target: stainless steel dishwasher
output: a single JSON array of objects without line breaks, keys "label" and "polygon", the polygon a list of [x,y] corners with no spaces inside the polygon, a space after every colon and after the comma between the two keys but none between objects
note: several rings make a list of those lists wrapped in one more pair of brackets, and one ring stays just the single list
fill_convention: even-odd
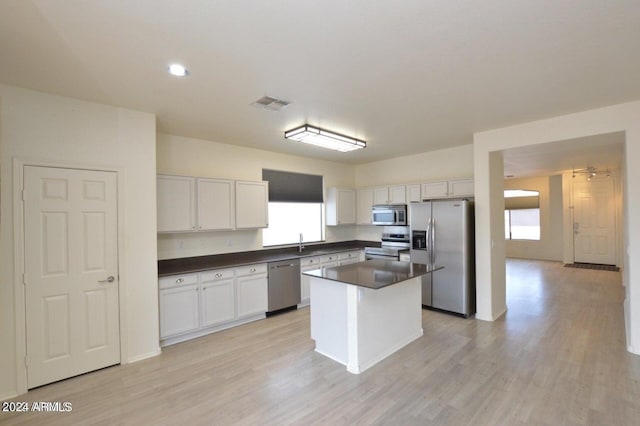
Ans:
[{"label": "stainless steel dishwasher", "polygon": [[269,270],[268,275],[268,315],[290,308],[295,308],[301,300],[300,279],[300,263],[299,259],[273,262],[268,263]]}]

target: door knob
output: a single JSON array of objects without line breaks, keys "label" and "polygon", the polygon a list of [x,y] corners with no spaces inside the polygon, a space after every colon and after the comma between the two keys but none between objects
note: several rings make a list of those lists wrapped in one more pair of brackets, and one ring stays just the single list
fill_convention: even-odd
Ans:
[{"label": "door knob", "polygon": [[110,283],[114,282],[115,279],[114,276],[109,276],[107,279],[103,280],[99,280],[98,283]]}]

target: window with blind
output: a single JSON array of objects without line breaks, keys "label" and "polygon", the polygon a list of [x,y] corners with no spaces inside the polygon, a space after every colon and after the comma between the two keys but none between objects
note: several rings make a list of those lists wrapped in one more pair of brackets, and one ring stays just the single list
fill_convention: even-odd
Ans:
[{"label": "window with blind", "polygon": [[539,197],[539,192],[527,190],[504,190],[505,202],[505,238],[508,240],[540,240],[540,220]]},{"label": "window with blind", "polygon": [[263,180],[269,182],[269,202],[268,206],[269,222],[269,227],[263,230],[263,246],[269,246],[293,244],[299,243],[301,234],[303,243],[324,241],[324,220],[323,177],[321,176],[274,170],[263,169]]}]

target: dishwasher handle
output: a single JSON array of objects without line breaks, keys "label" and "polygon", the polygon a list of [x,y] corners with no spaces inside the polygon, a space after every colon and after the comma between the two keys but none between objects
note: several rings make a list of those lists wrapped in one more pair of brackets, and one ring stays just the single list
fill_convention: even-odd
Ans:
[{"label": "dishwasher handle", "polygon": [[286,267],[293,267],[296,265],[292,263],[289,264],[274,265],[269,268],[271,269],[274,269]]}]

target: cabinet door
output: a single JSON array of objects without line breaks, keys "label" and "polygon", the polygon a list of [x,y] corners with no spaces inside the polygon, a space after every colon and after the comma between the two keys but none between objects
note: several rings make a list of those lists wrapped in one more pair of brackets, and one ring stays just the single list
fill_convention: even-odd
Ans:
[{"label": "cabinet door", "polygon": [[448,195],[448,181],[443,181],[441,182],[435,182],[425,183],[421,185],[422,199],[427,200],[437,198],[446,198]]},{"label": "cabinet door", "polygon": [[360,262],[360,251],[351,251],[353,252],[339,253],[338,256],[339,265],[344,265],[349,264],[356,263]]},{"label": "cabinet door", "polygon": [[373,189],[373,203],[374,205],[383,204],[389,204],[389,187],[385,186],[383,187],[378,187]]},{"label": "cabinet door", "polygon": [[474,196],[474,183],[473,179],[466,179],[464,180],[457,180],[449,182],[449,196],[453,197]]},{"label": "cabinet door", "polygon": [[355,224],[356,220],[356,209],[355,190],[343,188],[329,188],[327,191],[326,216],[326,225],[330,226],[351,224]]},{"label": "cabinet door", "polygon": [[338,224],[355,224],[355,215],[356,211],[355,204],[355,191],[350,189],[344,190],[338,190]]},{"label": "cabinet door", "polygon": [[357,204],[357,224],[371,224],[372,220],[373,192],[372,188],[362,188],[357,190],[356,194]]},{"label": "cabinet door", "polygon": [[414,202],[418,202],[422,201],[421,192],[421,188],[419,184],[411,184],[406,186],[406,198],[408,203]]},{"label": "cabinet door", "polygon": [[406,189],[405,185],[398,185],[389,187],[389,200],[391,204],[406,204],[407,200],[406,199]]},{"label": "cabinet door", "polygon": [[160,337],[164,338],[198,329],[199,325],[198,284],[190,284],[192,285],[163,289],[159,291],[160,312]]},{"label": "cabinet door", "polygon": [[197,178],[197,230],[224,230],[233,229],[234,225],[234,181],[213,179]]},{"label": "cabinet door", "polygon": [[195,218],[195,207],[196,203],[195,184],[195,179],[190,177],[162,175],[157,175],[157,224],[158,232],[170,232],[191,231],[196,229]]},{"label": "cabinet door", "polygon": [[201,286],[201,326],[204,327],[218,324],[233,320],[236,316],[235,287],[233,279],[226,279],[218,281],[203,282]]},{"label": "cabinet door", "polygon": [[260,182],[236,181],[236,191],[235,195],[236,201],[236,229],[247,229],[264,228],[268,227],[268,182]]},{"label": "cabinet door", "polygon": [[260,314],[264,314],[267,310],[268,304],[268,296],[267,289],[268,283],[267,276],[263,275],[252,276],[238,277],[236,281],[237,289],[238,317]]},{"label": "cabinet door", "polygon": [[322,262],[320,257],[305,257],[300,260],[301,278],[300,280],[301,284],[301,305],[309,304],[310,298],[310,277],[302,273],[304,272],[319,269],[321,268],[321,264]]}]

